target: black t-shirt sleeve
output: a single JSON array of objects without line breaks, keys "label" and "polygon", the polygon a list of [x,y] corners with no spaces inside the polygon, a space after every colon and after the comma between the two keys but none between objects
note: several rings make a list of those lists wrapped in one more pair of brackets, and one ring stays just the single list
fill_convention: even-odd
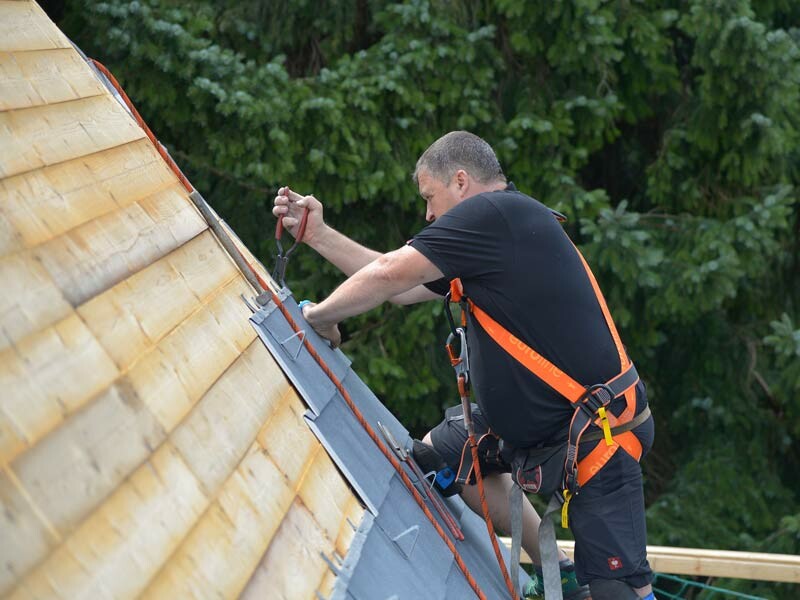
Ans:
[{"label": "black t-shirt sleeve", "polygon": [[449,290],[449,282],[446,278],[442,278],[437,280],[429,282],[424,284],[425,287],[431,291],[441,296],[445,296]]},{"label": "black t-shirt sleeve", "polygon": [[447,281],[457,277],[464,279],[480,279],[503,271],[504,249],[510,241],[510,232],[504,218],[496,207],[482,194],[463,201],[443,215],[416,235],[409,243],[439,268]]}]

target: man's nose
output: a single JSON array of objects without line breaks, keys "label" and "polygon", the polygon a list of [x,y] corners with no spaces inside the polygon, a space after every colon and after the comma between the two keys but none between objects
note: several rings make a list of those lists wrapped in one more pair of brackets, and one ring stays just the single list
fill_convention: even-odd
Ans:
[{"label": "man's nose", "polygon": [[435,215],[430,210],[426,210],[426,221],[430,223],[434,221],[435,219]]}]

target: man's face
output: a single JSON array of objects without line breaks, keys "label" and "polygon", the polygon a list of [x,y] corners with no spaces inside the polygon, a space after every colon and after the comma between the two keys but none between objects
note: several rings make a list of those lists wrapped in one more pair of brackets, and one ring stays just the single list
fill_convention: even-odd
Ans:
[{"label": "man's face", "polygon": [[420,194],[426,202],[426,221],[432,222],[458,203],[462,199],[457,179],[457,174],[453,176],[448,184],[447,184],[432,176],[427,170],[423,170],[418,173],[418,186]]}]

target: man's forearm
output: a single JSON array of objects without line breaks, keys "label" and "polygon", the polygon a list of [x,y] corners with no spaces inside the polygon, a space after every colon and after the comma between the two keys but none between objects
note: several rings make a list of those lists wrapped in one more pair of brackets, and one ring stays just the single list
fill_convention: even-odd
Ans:
[{"label": "man's forearm", "polygon": [[366,265],[337,288],[326,300],[310,309],[306,316],[316,330],[318,324],[323,327],[335,324],[349,317],[363,313],[398,295],[415,288],[426,282],[442,277],[441,272],[423,256],[409,246],[383,255]]},{"label": "man's forearm", "polygon": [[339,269],[347,276],[351,276],[365,266],[381,256],[381,253],[365,247],[344,235],[331,227],[326,225],[323,233],[314,239],[310,245],[313,249]]}]

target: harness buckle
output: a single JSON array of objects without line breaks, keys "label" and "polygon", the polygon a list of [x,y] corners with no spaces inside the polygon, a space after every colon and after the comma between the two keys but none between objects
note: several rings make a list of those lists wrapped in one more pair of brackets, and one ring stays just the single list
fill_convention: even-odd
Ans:
[{"label": "harness buckle", "polygon": [[597,414],[599,409],[608,405],[615,397],[613,390],[606,384],[595,384],[587,387],[584,393],[579,399],[579,408],[585,411],[592,419]]},{"label": "harness buckle", "polygon": [[579,492],[580,486],[578,482],[578,469],[574,467],[568,470],[565,470],[564,487],[564,494],[568,493],[574,496]]}]

